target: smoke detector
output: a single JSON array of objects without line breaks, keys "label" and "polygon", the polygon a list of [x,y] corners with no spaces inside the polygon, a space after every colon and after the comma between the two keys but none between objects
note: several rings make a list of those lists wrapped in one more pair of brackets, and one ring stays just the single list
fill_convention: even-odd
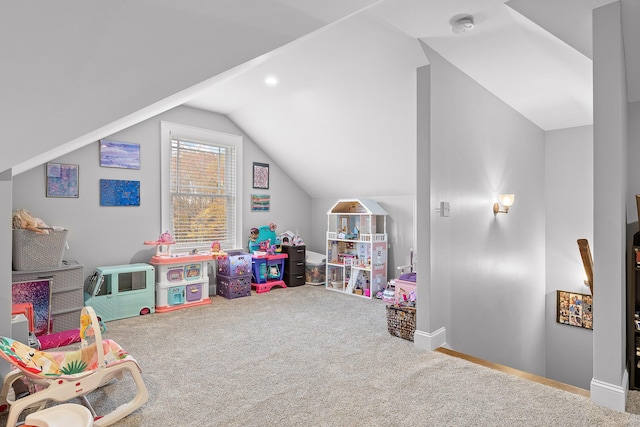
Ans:
[{"label": "smoke detector", "polygon": [[460,34],[468,32],[473,30],[475,26],[472,16],[466,16],[455,20],[452,24],[452,29],[453,33]]}]

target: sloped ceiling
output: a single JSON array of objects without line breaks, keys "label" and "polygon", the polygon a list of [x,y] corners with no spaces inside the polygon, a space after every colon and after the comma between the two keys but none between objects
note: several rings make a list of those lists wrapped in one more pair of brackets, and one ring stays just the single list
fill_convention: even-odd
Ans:
[{"label": "sloped ceiling", "polygon": [[8,2],[2,6],[3,22],[0,28],[0,52],[3,62],[0,83],[3,142],[7,148],[0,157],[0,172],[12,167],[15,174],[31,168],[182,103],[204,83],[241,64],[250,63],[265,54],[374,3],[377,0],[237,0],[131,0],[124,2],[92,2],[35,0],[28,2]]},{"label": "sloped ceiling", "polygon": [[[416,39],[421,39],[446,59],[544,130],[592,124],[592,66],[589,58],[504,4],[504,0],[385,0],[288,46],[270,53],[258,66],[241,70],[219,85],[214,85],[186,105],[227,114],[242,128],[313,197],[345,197],[356,194],[362,197],[415,193],[415,180],[406,178],[415,176],[415,68],[428,63]],[[467,34],[453,34],[451,24],[452,17],[473,14],[477,27]],[[263,84],[266,76],[276,76],[280,83],[276,88]],[[356,169],[351,165],[367,165]]]},{"label": "sloped ceiling", "polygon": [[[247,133],[313,197],[365,197],[415,193],[415,178],[416,104],[415,90],[416,68],[427,63],[417,41],[362,13],[320,31],[302,42],[286,48],[284,52],[277,52],[257,66],[246,70],[205,92],[186,104],[199,108],[225,113]],[[280,83],[275,88],[265,85],[264,78],[276,75]]]},{"label": "sloped ceiling", "polygon": [[[590,39],[590,10],[610,0],[493,0],[180,0],[132,0],[123,5],[106,2],[85,5],[70,1],[54,2],[40,1],[5,4],[5,16],[11,16],[0,29],[2,54],[5,64],[0,81],[3,97],[2,110],[8,154],[0,157],[0,171],[13,167],[15,175],[182,103],[228,115],[313,197],[373,196],[415,193],[415,160],[415,68],[428,63],[416,39],[422,41],[545,131],[592,123]],[[452,34],[450,23],[453,17],[473,15],[477,28],[465,34]],[[637,0],[622,0],[626,33],[639,13]],[[637,47],[626,48],[629,69],[638,74]],[[637,99],[637,79],[632,77],[628,86],[632,100]],[[279,85],[270,88],[263,83],[267,74],[279,78]],[[562,25],[576,16],[581,25]]]}]

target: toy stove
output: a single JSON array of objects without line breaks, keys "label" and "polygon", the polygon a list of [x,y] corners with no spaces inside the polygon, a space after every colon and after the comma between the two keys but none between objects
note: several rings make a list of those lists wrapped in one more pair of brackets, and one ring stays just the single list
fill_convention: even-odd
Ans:
[{"label": "toy stove", "polygon": [[156,312],[166,312],[198,305],[210,304],[211,300],[208,295],[208,262],[212,260],[211,254],[182,254],[180,255],[162,255],[152,257],[150,264],[154,265],[156,269]]}]

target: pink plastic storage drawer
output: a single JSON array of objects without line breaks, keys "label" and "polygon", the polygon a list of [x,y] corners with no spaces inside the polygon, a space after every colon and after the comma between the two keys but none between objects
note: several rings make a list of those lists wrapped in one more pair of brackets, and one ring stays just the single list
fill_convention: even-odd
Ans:
[{"label": "pink plastic storage drawer", "polygon": [[231,277],[218,274],[217,277],[217,289],[216,294],[229,299],[232,299],[251,295],[251,277],[250,275],[242,277]]},{"label": "pink plastic storage drawer", "polygon": [[251,254],[238,251],[230,251],[225,259],[218,259],[217,263],[218,265],[218,274],[229,277],[238,277],[251,276],[252,258]]}]

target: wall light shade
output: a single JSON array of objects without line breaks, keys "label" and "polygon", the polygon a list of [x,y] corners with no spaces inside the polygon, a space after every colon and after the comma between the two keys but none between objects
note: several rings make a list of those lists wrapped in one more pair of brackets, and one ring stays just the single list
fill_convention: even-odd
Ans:
[{"label": "wall light shade", "polygon": [[[494,215],[497,215],[499,213],[508,213],[509,209],[513,204],[515,199],[515,194],[500,194],[499,197],[500,203],[494,203],[493,208]],[[503,209],[501,210],[501,205]]]}]

